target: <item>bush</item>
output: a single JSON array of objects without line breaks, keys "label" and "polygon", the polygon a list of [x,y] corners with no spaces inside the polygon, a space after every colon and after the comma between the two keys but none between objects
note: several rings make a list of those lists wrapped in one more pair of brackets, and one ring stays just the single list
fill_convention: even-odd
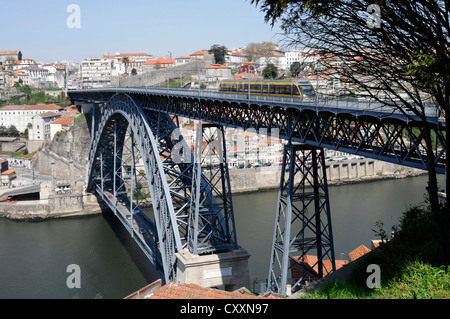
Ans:
[{"label": "bush", "polygon": [[[363,256],[359,262],[345,282],[333,282],[325,284],[321,290],[306,298],[431,298],[450,298],[450,268],[440,264],[440,256],[441,246],[438,240],[430,208],[423,206],[414,206],[403,213],[398,226],[394,227],[395,233],[394,238],[383,244],[377,249]],[[377,264],[381,270],[381,289],[369,289],[366,284],[368,274],[366,270],[369,264]],[[379,234],[386,233],[381,230]],[[383,223],[377,223],[378,227]]]}]

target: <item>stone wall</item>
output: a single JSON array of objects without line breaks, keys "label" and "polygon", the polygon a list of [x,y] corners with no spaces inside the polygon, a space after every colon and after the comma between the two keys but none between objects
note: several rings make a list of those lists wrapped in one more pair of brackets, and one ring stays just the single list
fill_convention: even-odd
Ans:
[{"label": "stone wall", "polygon": [[193,77],[197,78],[199,69],[204,69],[213,64],[213,55],[209,55],[204,58],[189,63],[178,65],[168,69],[164,69],[156,70],[137,75],[125,77],[117,76],[111,77],[111,87],[125,87],[148,86],[156,85],[167,81],[167,76],[171,79],[180,79],[180,73],[182,77]]},{"label": "stone wall", "polygon": [[67,217],[72,216],[85,215],[89,213],[94,213],[94,211],[86,213],[84,204],[83,195],[79,194],[66,195],[56,196],[50,195],[47,201],[32,201],[20,203],[0,203],[0,216],[3,217],[14,220],[42,220],[52,218]]},{"label": "stone wall", "polygon": [[[56,178],[70,178],[70,160],[67,159],[52,152],[45,148],[40,151],[37,158],[34,162],[34,166],[36,170],[40,172],[40,174],[52,176],[52,165],[54,165],[53,169]],[[87,170],[86,166],[73,162],[73,173],[75,178],[84,179],[86,178]]]},{"label": "stone wall", "polygon": [[[327,180],[329,185],[351,182],[363,181],[393,177],[400,177],[423,174],[424,171],[381,161],[369,159],[362,159],[362,160],[335,162],[328,162],[326,165]],[[281,166],[273,166],[269,167],[265,167],[245,169],[230,169],[230,180],[231,188],[233,193],[273,189],[278,189],[281,176]],[[298,176],[295,181],[298,182]]]}]

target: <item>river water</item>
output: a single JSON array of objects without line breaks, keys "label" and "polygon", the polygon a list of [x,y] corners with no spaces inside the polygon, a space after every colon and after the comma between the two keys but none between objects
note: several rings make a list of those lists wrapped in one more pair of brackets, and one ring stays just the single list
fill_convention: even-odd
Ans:
[{"label": "river water", "polygon": [[[99,295],[104,298],[122,298],[157,279],[158,275],[151,265],[118,221],[110,214],[106,213],[90,217],[54,220],[39,222],[16,222],[0,219],[0,298],[69,298],[92,299]],[[378,181],[329,187],[335,251],[336,258],[346,259],[350,251],[363,244],[370,248],[371,240],[376,238],[374,230],[376,221],[383,221],[385,231],[390,232],[390,227],[397,224],[402,212],[411,205],[423,202],[425,197],[426,175],[401,179]],[[277,191],[233,195],[238,243],[251,254],[249,261],[251,283],[267,278],[276,207]],[[80,288],[68,288],[67,279],[73,272],[67,269],[73,263],[80,267]]]}]

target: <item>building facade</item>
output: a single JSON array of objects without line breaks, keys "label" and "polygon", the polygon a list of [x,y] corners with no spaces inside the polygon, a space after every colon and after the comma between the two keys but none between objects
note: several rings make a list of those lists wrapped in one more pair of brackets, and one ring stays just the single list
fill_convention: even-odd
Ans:
[{"label": "building facade", "polygon": [[110,62],[104,59],[100,58],[87,58],[81,62],[81,79],[83,88],[93,88],[106,87],[110,85],[111,71],[111,66]]},{"label": "building facade", "polygon": [[47,105],[41,104],[43,105],[7,105],[0,109],[0,125],[2,126],[9,127],[14,124],[18,131],[23,133],[33,121],[33,117],[40,114],[51,111],[57,113],[62,112],[63,108],[59,106],[54,104]]},{"label": "building facade", "polygon": [[4,65],[6,61],[11,60],[22,60],[22,54],[20,50],[16,50],[14,51],[0,51],[0,65]]},{"label": "building facade", "polygon": [[62,115],[60,113],[50,112],[44,112],[46,113],[39,114],[34,116],[31,123],[32,125],[28,132],[29,136],[29,140],[36,141],[43,141],[50,138],[51,134],[50,128],[50,124]]}]

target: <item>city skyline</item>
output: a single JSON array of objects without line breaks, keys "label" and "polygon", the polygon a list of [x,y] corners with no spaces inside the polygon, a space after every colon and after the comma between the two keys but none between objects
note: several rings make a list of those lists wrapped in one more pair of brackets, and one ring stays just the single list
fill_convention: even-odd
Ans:
[{"label": "city skyline", "polygon": [[264,22],[264,14],[248,0],[209,1],[205,0],[184,1],[176,0],[161,2],[154,1],[132,0],[126,2],[112,1],[52,1],[46,0],[38,1],[25,0],[21,2],[9,2],[2,4],[2,11],[16,13],[4,15],[0,23],[0,29],[12,31],[3,33],[1,44],[2,50],[21,50],[26,58],[31,58],[41,62],[52,62],[64,60],[70,60],[78,63],[88,57],[101,57],[106,52],[112,55],[118,52],[123,53],[140,52],[162,57],[169,51],[176,57],[189,54],[202,49],[209,49],[214,43],[231,48],[236,47],[245,47],[248,43],[267,41],[279,42],[280,29]]}]

